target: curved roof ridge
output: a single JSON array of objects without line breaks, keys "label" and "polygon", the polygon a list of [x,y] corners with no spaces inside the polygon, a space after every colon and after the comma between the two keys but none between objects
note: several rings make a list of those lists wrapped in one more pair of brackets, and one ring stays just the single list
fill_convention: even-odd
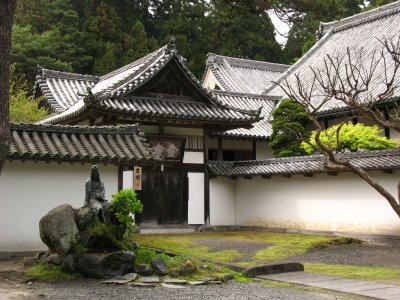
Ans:
[{"label": "curved roof ridge", "polygon": [[38,71],[36,77],[41,76],[49,77],[53,77],[67,79],[80,79],[88,81],[99,81],[100,77],[94,75],[82,74],[70,72],[53,70],[44,68],[38,65],[38,67],[37,65]]},{"label": "curved roof ridge", "polygon": [[287,69],[289,65],[277,63],[268,62],[249,59],[233,57],[215,54],[216,53],[207,53],[207,59],[206,64],[208,65],[214,63],[222,63],[223,59],[227,60],[228,63],[235,66],[260,69],[273,71],[282,72]]},{"label": "curved roof ridge", "polygon": [[320,30],[319,30],[321,37],[328,30],[333,27],[335,32],[341,30],[351,27],[357,26],[370,21],[398,12],[400,9],[400,0],[392,3],[381,6],[368,11],[364,12],[335,21],[323,23],[325,22],[320,22]]},{"label": "curved roof ridge", "polygon": [[280,96],[268,95],[263,94],[247,93],[243,93],[234,91],[230,91],[224,90],[226,91],[218,90],[209,90],[211,93],[216,94],[226,95],[242,97],[249,97],[262,99],[269,100],[278,101],[282,98]]}]

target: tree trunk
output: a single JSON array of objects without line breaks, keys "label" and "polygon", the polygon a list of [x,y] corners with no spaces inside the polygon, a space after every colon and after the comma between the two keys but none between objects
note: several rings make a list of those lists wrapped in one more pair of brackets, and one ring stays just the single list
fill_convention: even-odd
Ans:
[{"label": "tree trunk", "polygon": [[4,163],[7,156],[10,136],[9,125],[9,98],[10,60],[11,38],[11,34],[13,21],[13,17],[17,0],[0,0],[0,175],[3,168]]}]

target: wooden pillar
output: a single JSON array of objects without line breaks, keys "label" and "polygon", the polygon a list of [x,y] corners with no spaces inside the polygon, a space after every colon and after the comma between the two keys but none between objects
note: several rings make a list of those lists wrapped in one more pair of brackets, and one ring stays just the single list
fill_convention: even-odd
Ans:
[{"label": "wooden pillar", "polygon": [[203,139],[204,159],[204,225],[206,226],[210,226],[210,203],[209,182],[209,175],[207,166],[208,164],[208,144],[207,137],[208,139],[208,134],[206,130],[204,130]]},{"label": "wooden pillar", "polygon": [[218,143],[217,158],[218,161],[222,161],[223,159],[222,141],[222,137],[218,137]]},{"label": "wooden pillar", "polygon": [[257,158],[256,154],[257,150],[256,151],[257,147],[257,142],[258,141],[254,140],[252,142],[252,159],[255,160],[256,160],[256,156]]},{"label": "wooden pillar", "polygon": [[123,171],[124,167],[120,165],[118,167],[118,191],[122,190],[123,188]]}]

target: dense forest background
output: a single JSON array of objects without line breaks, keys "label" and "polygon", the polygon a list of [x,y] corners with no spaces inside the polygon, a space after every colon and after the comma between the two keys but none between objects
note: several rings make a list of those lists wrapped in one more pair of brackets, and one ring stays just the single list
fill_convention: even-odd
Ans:
[{"label": "dense forest background", "polygon": [[[352,15],[361,11],[364,4],[363,0],[306,0],[296,1],[297,9],[287,9],[285,3],[290,1],[275,1],[274,6],[278,15],[292,24],[286,45],[280,45],[275,41],[274,26],[258,1],[203,0],[195,1],[159,0],[19,0],[16,13],[12,35],[12,61],[15,65],[16,77],[24,75],[31,86],[34,82],[37,65],[52,69],[79,73],[101,75],[137,59],[169,42],[174,36],[179,51],[187,60],[187,64],[197,77],[201,77],[208,52],[237,57],[280,63],[292,63],[313,45],[320,21],[330,21]],[[372,0],[367,9],[393,1],[387,0]]]}]

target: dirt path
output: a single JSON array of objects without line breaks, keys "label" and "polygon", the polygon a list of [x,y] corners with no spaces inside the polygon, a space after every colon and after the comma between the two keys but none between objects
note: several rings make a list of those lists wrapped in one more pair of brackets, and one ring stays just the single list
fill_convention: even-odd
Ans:
[{"label": "dirt path", "polygon": [[0,300],[16,299],[20,299],[24,297],[29,298],[32,292],[32,287],[31,289],[32,282],[32,278],[27,277],[24,272],[24,268],[20,261],[12,260],[6,261],[0,260]]}]

